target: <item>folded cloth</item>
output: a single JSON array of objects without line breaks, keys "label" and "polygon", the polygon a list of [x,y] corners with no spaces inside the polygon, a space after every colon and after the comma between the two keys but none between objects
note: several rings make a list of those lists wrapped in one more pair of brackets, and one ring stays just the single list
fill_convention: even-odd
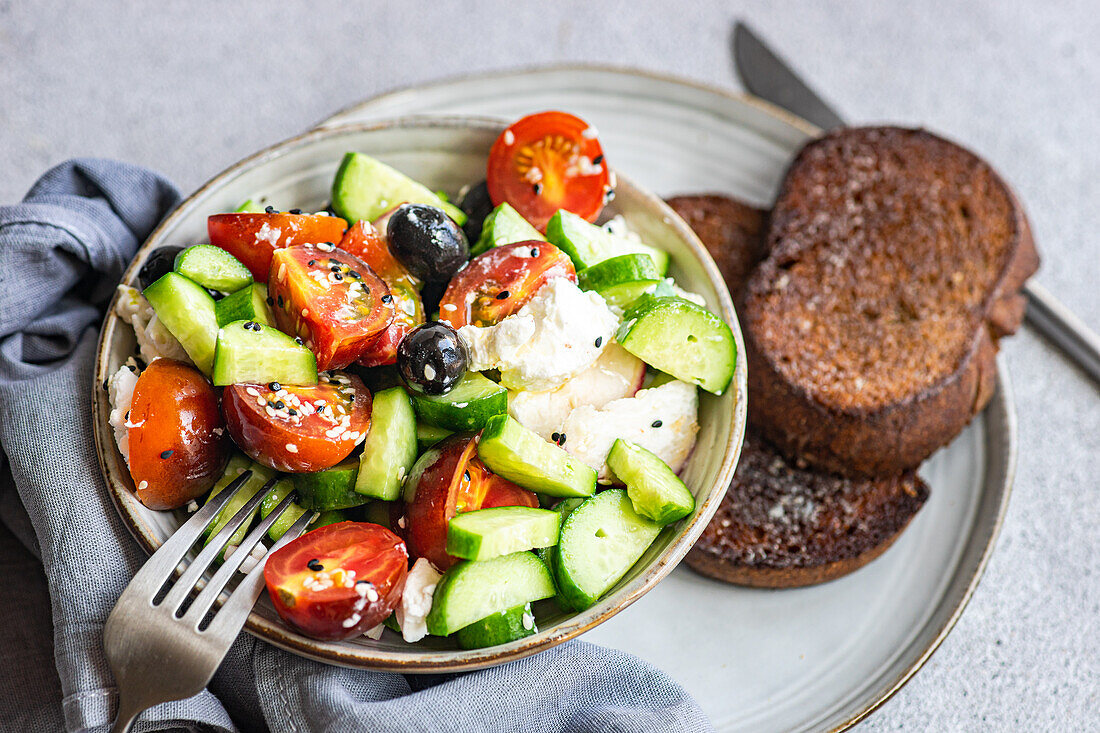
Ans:
[{"label": "folded cloth", "polygon": [[[30,549],[42,558],[50,592],[56,664],[62,687],[64,723],[69,730],[104,730],[113,715],[116,691],[102,648],[102,626],[116,599],[145,557],[116,514],[98,467],[93,446],[90,403],[97,331],[109,296],[139,244],[180,198],[172,185],[152,171],[106,160],[78,159],[47,171],[18,206],[0,207],[0,443],[7,460],[0,456],[0,487],[13,484],[34,530]],[[189,699],[156,706],[142,715],[138,730],[295,731],[474,731],[698,731],[712,728],[693,699],[668,676],[633,656],[582,642],[568,643],[524,660],[463,675],[406,676],[338,668],[296,657],[242,634],[207,690]],[[27,527],[22,517],[11,520],[11,501],[2,502],[6,524]],[[16,682],[9,673],[0,685],[0,705]]]}]

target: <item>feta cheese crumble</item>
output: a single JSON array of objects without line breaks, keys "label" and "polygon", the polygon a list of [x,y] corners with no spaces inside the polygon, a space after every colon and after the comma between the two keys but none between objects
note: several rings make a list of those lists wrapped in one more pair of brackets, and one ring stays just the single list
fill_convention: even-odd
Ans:
[{"label": "feta cheese crumble", "polygon": [[544,390],[555,389],[593,364],[611,341],[619,321],[599,294],[582,291],[567,278],[559,277],[548,282],[517,312],[491,327],[463,326],[458,332],[468,345],[471,371],[500,370],[502,384],[511,389]]},{"label": "feta cheese crumble", "polygon": [[418,558],[407,575],[400,605],[395,610],[396,617],[405,641],[411,643],[421,640],[427,635],[426,618],[432,607],[433,594],[441,576],[426,558]]},{"label": "feta cheese crumble", "polygon": [[141,356],[147,364],[160,357],[176,359],[188,363],[192,363],[183,347],[161,322],[147,299],[135,288],[125,285],[119,285],[119,296],[115,309],[116,314],[125,322],[133,327]]},{"label": "feta cheese crumble", "polygon": [[131,407],[133,395],[138,379],[136,368],[131,365],[124,365],[108,379],[108,395],[112,408],[109,414],[109,423],[113,430],[116,444],[125,462],[129,467],[128,418]]}]

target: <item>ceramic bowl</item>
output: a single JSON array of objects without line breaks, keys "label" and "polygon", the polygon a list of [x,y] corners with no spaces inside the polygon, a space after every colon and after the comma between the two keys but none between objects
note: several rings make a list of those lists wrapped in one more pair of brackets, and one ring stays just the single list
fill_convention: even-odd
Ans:
[{"label": "ceramic bowl", "polygon": [[[696,498],[695,513],[667,527],[625,577],[598,604],[580,613],[562,613],[552,601],[535,604],[539,633],[509,644],[477,650],[459,650],[450,639],[430,637],[410,645],[389,629],[376,641],[364,637],[344,642],[322,642],[302,636],[282,623],[265,594],[247,620],[246,629],[258,637],[303,656],[338,665],[411,673],[469,670],[515,660],[555,646],[607,620],[646,593],[678,564],[712,517],[730,481],[741,449],[746,420],[746,367],[740,358],[730,388],[720,397],[701,392],[698,442],[681,476]],[[232,210],[249,198],[283,208],[322,209],[328,201],[331,183],[338,164],[346,151],[359,151],[377,157],[434,189],[454,194],[464,185],[483,179],[488,151],[504,126],[498,121],[458,116],[454,118],[405,118],[364,125],[348,125],[312,131],[268,148],[228,168],[191,195],[151,234],[124,275],[122,282],[135,285],[139,269],[152,251],[164,246],[183,246],[207,241],[206,221],[209,214]],[[743,353],[743,340],[730,296],[714,263],[690,228],[658,198],[638,188],[618,172],[617,196],[606,215],[622,214],[644,240],[671,253],[671,273],[683,288],[703,295],[709,307],[731,325],[739,354]],[[129,473],[116,448],[107,420],[110,407],[105,389],[94,389],[94,425],[99,459],[110,493],[126,525],[148,552],[156,549],[186,517],[183,513],[151,511],[137,500]],[[104,322],[97,353],[95,384],[100,386],[136,349],[131,328],[110,312]]]}]

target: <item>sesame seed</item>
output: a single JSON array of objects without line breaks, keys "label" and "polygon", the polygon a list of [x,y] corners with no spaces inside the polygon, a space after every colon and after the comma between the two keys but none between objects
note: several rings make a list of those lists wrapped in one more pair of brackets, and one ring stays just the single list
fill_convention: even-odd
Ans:
[{"label": "sesame seed", "polygon": [[268,215],[269,214],[277,213],[275,208],[273,206],[269,205],[265,207],[265,211]]},{"label": "sesame seed", "polygon": [[302,210],[295,208],[297,209],[292,209],[287,212],[294,215],[298,215],[302,214]]},{"label": "sesame seed", "polygon": [[538,257],[539,255],[539,249],[537,248],[532,248],[530,252],[531,253],[531,257]]},{"label": "sesame seed", "polygon": [[160,455],[161,459],[166,459],[170,457],[174,452],[174,450],[170,449],[163,451]]},{"label": "sesame seed", "polygon": [[339,273],[335,273],[334,272],[333,277],[336,281],[341,281],[343,280],[343,276]]},{"label": "sesame seed", "polygon": [[465,471],[464,472],[464,478],[468,483],[471,479],[471,476],[468,470],[467,470]]},{"label": "sesame seed", "polygon": [[316,264],[316,260],[314,259],[312,259],[308,261],[307,265],[310,266],[315,266]]},{"label": "sesame seed", "polygon": [[387,294],[382,296],[381,301],[384,303],[388,303],[392,302],[393,298],[391,294]]},{"label": "sesame seed", "polygon": [[560,446],[564,445],[566,441],[566,435],[564,432],[560,434],[558,444]]},{"label": "sesame seed", "polygon": [[303,345],[303,340],[299,337],[295,337],[294,339],[295,343],[299,345]]},{"label": "sesame seed", "polygon": [[596,348],[597,348],[601,347],[603,340],[602,336],[596,338],[594,344]]},{"label": "sesame seed", "polygon": [[503,300],[507,299],[510,295],[509,291],[503,290],[496,295],[496,300]]},{"label": "sesame seed", "polygon": [[280,410],[284,409],[285,408],[285,404],[283,401],[279,400],[274,403],[274,405],[275,409]]},{"label": "sesame seed", "polygon": [[543,187],[541,183],[534,183],[533,186],[533,191],[536,196],[542,195],[541,194]]},{"label": "sesame seed", "polygon": [[104,380],[103,381],[102,386],[104,390],[107,390],[109,385],[108,384],[108,380],[106,379]]},{"label": "sesame seed", "polygon": [[282,387],[280,383],[275,381],[273,381],[268,384],[269,391],[270,390],[273,392],[277,392],[281,391]]},{"label": "sesame seed", "polygon": [[602,162],[604,158],[603,154],[602,154],[595,156],[592,161],[593,165],[598,165]]},{"label": "sesame seed", "polygon": [[552,442],[556,443],[559,441],[560,435],[560,434],[556,432],[552,432],[551,438]]},{"label": "sesame seed", "polygon": [[268,306],[274,306],[275,302],[273,298],[269,296],[266,299]]},{"label": "sesame seed", "polygon": [[663,423],[660,419],[653,421],[653,423],[651,423],[651,427],[656,428],[660,428],[663,424]]},{"label": "sesame seed", "polygon": [[277,299],[277,303],[279,308],[282,308],[284,305],[284,300],[282,295],[280,294]]},{"label": "sesame seed", "polygon": [[315,558],[308,561],[307,565],[309,569],[315,572],[322,571],[324,570],[324,566],[320,563],[318,559]]}]

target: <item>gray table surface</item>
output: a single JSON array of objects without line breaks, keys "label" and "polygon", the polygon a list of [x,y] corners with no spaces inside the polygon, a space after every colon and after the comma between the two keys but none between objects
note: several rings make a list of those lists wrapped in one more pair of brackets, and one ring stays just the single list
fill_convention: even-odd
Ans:
[{"label": "gray table surface", "polygon": [[[158,168],[188,191],[241,156],[302,130],[340,107],[395,86],[480,70],[566,61],[623,64],[686,76],[733,89],[727,44],[728,27],[735,16],[746,19],[787,54],[850,119],[923,124],[963,142],[989,158],[1017,188],[1029,211],[1044,263],[1037,278],[1094,327],[1100,327],[1100,124],[1100,14],[1094,0],[1023,2],[725,2],[528,3],[512,1],[353,3],[151,3],[0,0],[0,202],[16,201],[43,169],[73,155],[115,157]],[[997,549],[981,585],[956,629],[917,677],[862,726],[866,730],[1078,729],[1100,727],[1100,391],[1032,332],[1024,331],[1004,346],[1015,386],[1021,443],[1015,491]],[[26,598],[0,594],[0,670],[27,669],[26,698],[0,702],[0,723],[21,706],[56,704],[58,693],[43,607],[45,581],[5,531],[0,537],[0,569],[28,576]]]}]

